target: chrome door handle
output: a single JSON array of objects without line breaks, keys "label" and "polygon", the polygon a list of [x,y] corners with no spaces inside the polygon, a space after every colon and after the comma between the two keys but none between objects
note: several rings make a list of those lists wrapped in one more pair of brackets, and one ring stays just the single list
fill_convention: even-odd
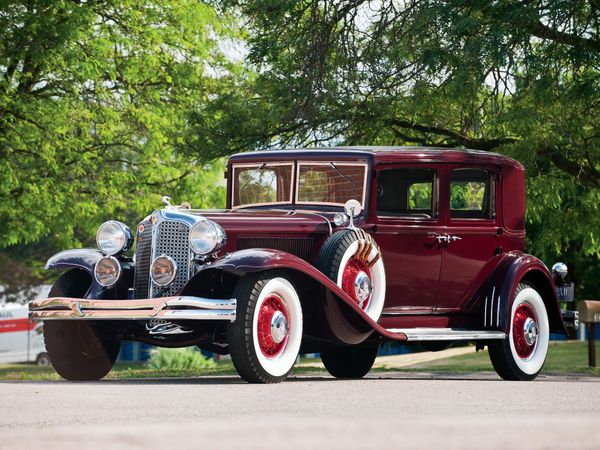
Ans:
[{"label": "chrome door handle", "polygon": [[462,239],[461,237],[452,235],[452,236],[447,235],[448,241],[448,242],[452,241],[454,242],[459,240],[463,240]]},{"label": "chrome door handle", "polygon": [[438,243],[439,244],[447,242],[449,242],[449,236],[446,234],[442,235],[435,233],[431,234],[430,233],[430,237],[436,239]]}]

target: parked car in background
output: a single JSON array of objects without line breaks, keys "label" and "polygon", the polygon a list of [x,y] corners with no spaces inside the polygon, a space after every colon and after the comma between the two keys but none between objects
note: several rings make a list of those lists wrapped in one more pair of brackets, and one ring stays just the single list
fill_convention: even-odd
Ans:
[{"label": "parked car in background", "polygon": [[[66,269],[46,299],[31,302],[31,319],[44,321],[46,345],[56,371],[65,378],[75,380],[101,379],[112,368],[122,340],[129,339],[167,347],[196,345],[216,353],[229,354],[240,375],[249,382],[280,382],[288,376],[299,353],[319,352],[326,369],[337,378],[361,378],[371,369],[380,343],[391,340],[419,343],[434,351],[461,341],[474,342],[479,349],[487,345],[492,363],[500,376],[510,380],[533,380],[541,371],[546,357],[550,332],[566,332],[556,293],[557,285],[565,284],[566,266],[557,265],[553,275],[539,259],[524,253],[525,223],[525,174],[521,163],[499,154],[455,149],[358,147],[252,152],[231,156],[227,170],[227,209],[215,211],[192,210],[187,203],[175,207],[166,196],[164,208],[153,212],[137,225],[136,238],[126,224],[112,220],[101,225],[96,236],[98,249],[67,250],[49,259],[47,269]],[[577,317],[565,315],[574,326]],[[128,253],[135,240],[135,256]]]},{"label": "parked car in background", "polygon": [[35,363],[39,365],[49,365],[50,361],[44,345],[43,332],[43,323],[33,321],[28,318],[28,306],[16,303],[7,303],[5,304],[0,304],[0,364],[15,363]]}]

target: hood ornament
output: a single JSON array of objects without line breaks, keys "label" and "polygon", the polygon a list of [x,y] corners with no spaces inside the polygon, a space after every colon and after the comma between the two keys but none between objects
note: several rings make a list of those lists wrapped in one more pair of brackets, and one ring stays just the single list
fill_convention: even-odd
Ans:
[{"label": "hood ornament", "polygon": [[161,202],[169,209],[184,209],[188,210],[191,209],[191,204],[188,202],[184,202],[180,205],[174,205],[171,203],[171,199],[172,200],[170,196],[162,196],[161,198]]}]

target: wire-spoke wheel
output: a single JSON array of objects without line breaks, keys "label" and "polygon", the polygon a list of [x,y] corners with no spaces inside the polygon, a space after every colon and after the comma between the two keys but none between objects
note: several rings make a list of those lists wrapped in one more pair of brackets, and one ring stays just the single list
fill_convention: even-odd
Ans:
[{"label": "wire-spoke wheel", "polygon": [[549,340],[549,322],[547,312],[543,300],[538,292],[533,286],[526,283],[520,283],[516,291],[515,297],[511,310],[509,335],[503,341],[497,341],[489,343],[489,353],[492,364],[499,375],[505,380],[532,380],[541,372],[547,355]]},{"label": "wire-spoke wheel", "polygon": [[240,376],[249,382],[262,383],[274,383],[283,381],[288,375],[297,359],[302,338],[302,311],[300,301],[295,288],[284,272],[270,272],[246,275],[238,284],[234,293],[237,301],[237,312],[236,321],[230,324],[228,329],[229,347],[232,360]]},{"label": "wire-spoke wheel", "polygon": [[377,321],[383,309],[386,289],[386,280],[384,266],[379,247],[371,236],[362,230],[358,229],[345,229],[335,233],[325,242],[317,260],[316,266],[350,296],[357,305],[372,319]]}]

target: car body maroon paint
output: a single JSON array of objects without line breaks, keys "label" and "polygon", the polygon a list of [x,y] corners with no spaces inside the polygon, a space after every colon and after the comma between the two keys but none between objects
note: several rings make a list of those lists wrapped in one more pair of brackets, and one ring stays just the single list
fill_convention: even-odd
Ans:
[{"label": "car body maroon paint", "polygon": [[[512,339],[511,325],[526,323],[527,329],[518,333],[529,340],[518,348],[543,349],[545,344],[538,335],[566,331],[556,297],[555,277],[538,258],[523,253],[525,232],[525,173],[521,163],[500,154],[469,150],[408,147],[339,147],[335,148],[250,152],[231,156],[227,168],[227,204],[225,210],[195,210],[170,205],[151,214],[138,225],[135,261],[116,252],[123,274],[113,285],[102,287],[96,276],[85,298],[95,301],[84,303],[66,297],[47,303],[32,303],[32,318],[53,319],[49,305],[57,305],[56,317],[85,319],[86,307],[95,318],[102,317],[120,336],[166,346],[195,344],[225,354],[235,339],[245,339],[235,325],[247,309],[266,302],[260,316],[258,335],[251,347],[267,341],[271,349],[302,345],[302,351],[329,351],[337,345],[368,349],[385,340],[490,343],[491,353]],[[279,381],[283,376],[277,358],[293,360],[292,356],[244,355],[232,347],[234,362],[244,378],[253,381]],[[70,268],[96,274],[103,253],[86,249],[59,253],[48,262],[47,268]],[[508,379],[528,379],[540,372],[541,364],[517,360],[499,362],[498,372]],[[135,312],[149,322],[127,321],[127,314],[102,299],[122,299],[125,310],[130,300],[148,298],[148,312]],[[194,249],[192,231],[201,223],[204,231],[214,225],[215,250],[202,255]],[[172,262],[173,279],[164,285],[149,276],[159,255]],[[530,319],[513,318],[514,301],[529,302]],[[361,211],[352,219],[343,204],[352,199],[360,201]],[[275,291],[262,298],[260,292],[273,284]],[[300,339],[293,332],[304,325]],[[255,288],[246,291],[241,287],[248,283]],[[151,300],[164,297],[164,305]],[[252,372],[257,364],[265,372]],[[340,370],[327,368],[338,377]]]}]

